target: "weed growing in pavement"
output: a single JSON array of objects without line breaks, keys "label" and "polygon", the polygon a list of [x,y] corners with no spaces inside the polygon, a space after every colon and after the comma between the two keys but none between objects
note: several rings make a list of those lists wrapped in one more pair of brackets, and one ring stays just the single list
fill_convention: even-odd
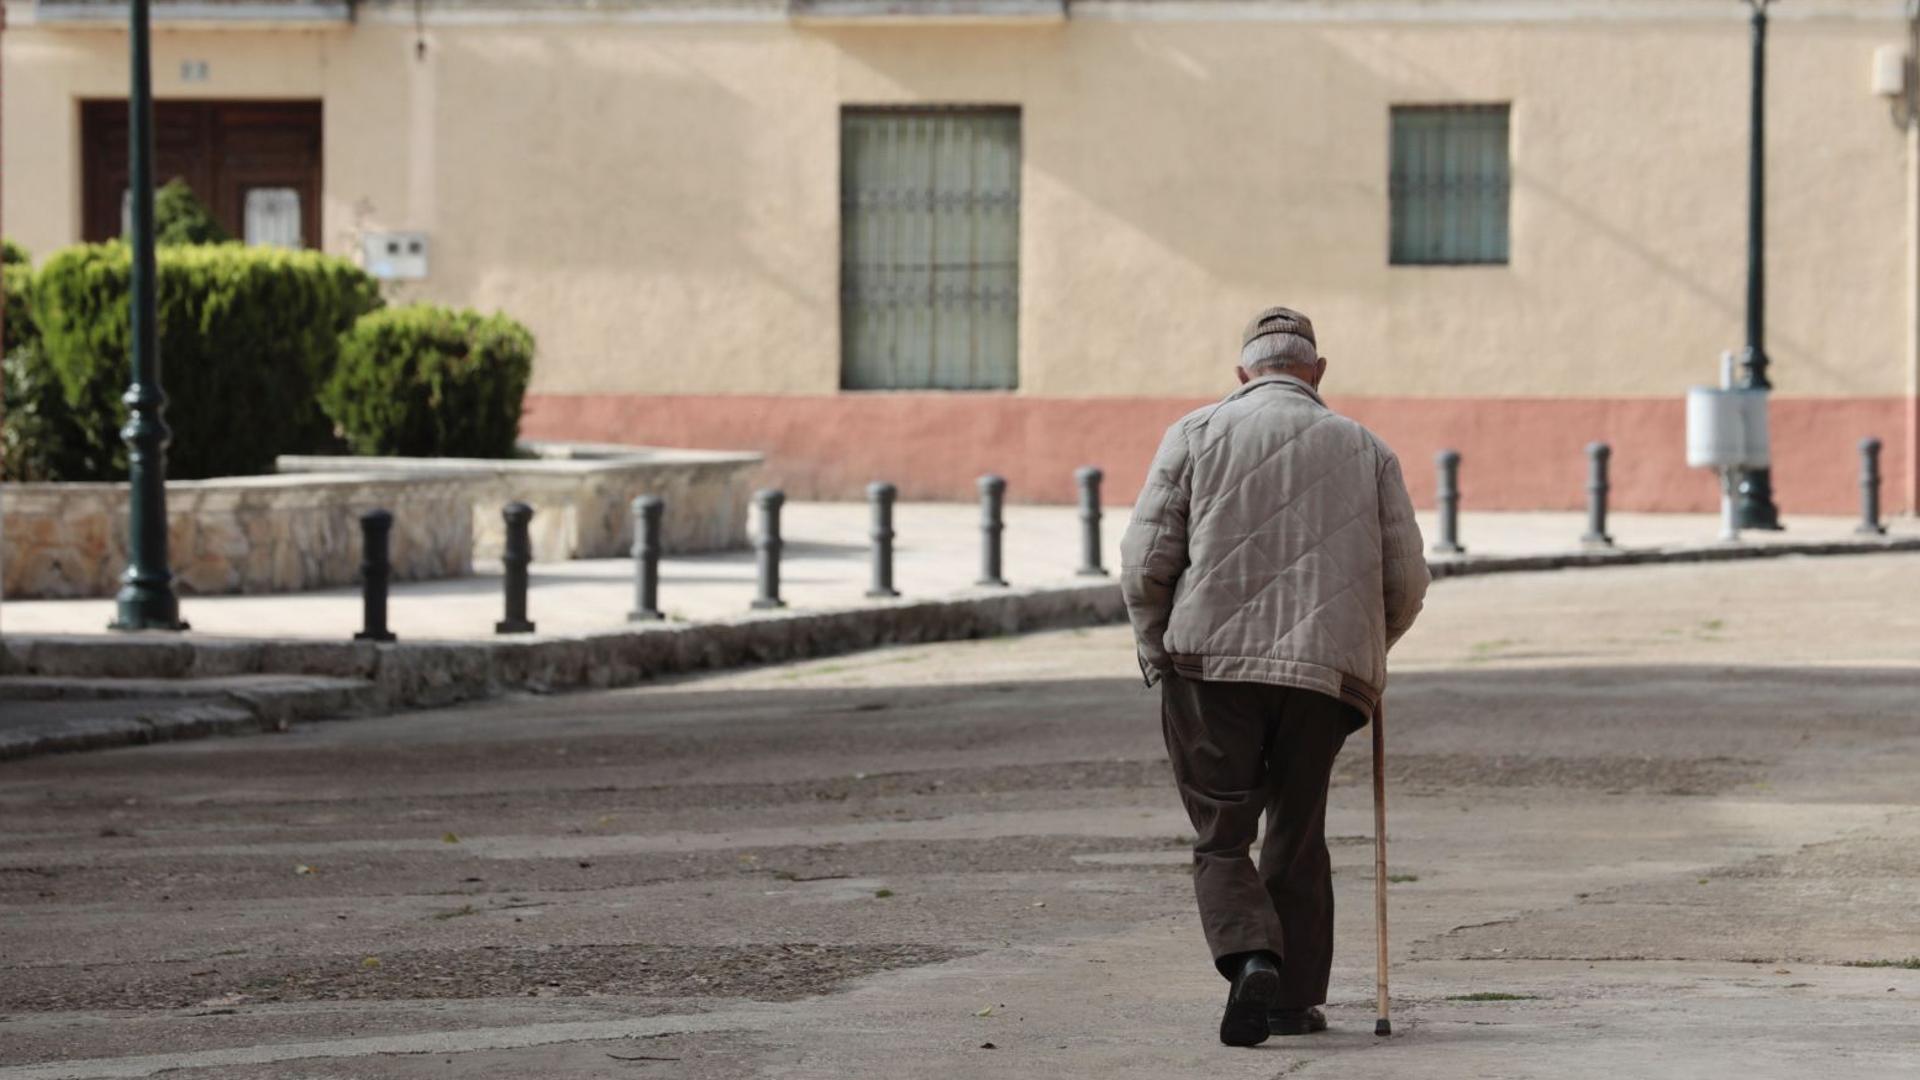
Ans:
[{"label": "weed growing in pavement", "polygon": [[1473,642],[1469,647],[1467,661],[1472,662],[1478,662],[1493,659],[1499,652],[1521,643],[1512,639],[1498,639],[1493,640]]},{"label": "weed growing in pavement", "polygon": [[1892,959],[1846,962],[1843,966],[1862,968],[1896,968],[1910,970],[1920,970],[1920,956],[1903,959]]},{"label": "weed growing in pavement", "polygon": [[1537,1000],[1537,995],[1527,994],[1515,994],[1499,992],[1477,992],[1469,994],[1449,996],[1445,1000],[1463,1002],[1503,1002],[1533,1000]]}]

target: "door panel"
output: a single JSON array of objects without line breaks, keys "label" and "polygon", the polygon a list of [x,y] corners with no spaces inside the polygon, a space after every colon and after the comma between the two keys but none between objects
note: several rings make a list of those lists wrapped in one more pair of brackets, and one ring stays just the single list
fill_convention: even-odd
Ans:
[{"label": "door panel", "polygon": [[[236,238],[245,238],[247,194],[254,189],[290,189],[298,194],[301,245],[317,247],[322,156],[320,102],[198,102],[164,101],[155,103],[155,180],[161,185],[176,177],[184,179],[228,232]],[[91,101],[82,103],[83,187],[83,238],[98,242],[121,235],[121,206],[128,183],[127,108],[125,101]]]}]

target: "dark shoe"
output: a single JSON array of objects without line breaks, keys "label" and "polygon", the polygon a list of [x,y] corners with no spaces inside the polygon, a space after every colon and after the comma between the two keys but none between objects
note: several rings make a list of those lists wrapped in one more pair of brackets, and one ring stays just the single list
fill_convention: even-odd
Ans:
[{"label": "dark shoe", "polygon": [[1267,1014],[1268,1032],[1275,1036],[1301,1035],[1326,1031],[1328,1024],[1323,1012],[1316,1006],[1302,1009],[1270,1009]]},{"label": "dark shoe", "polygon": [[1232,979],[1229,999],[1221,1022],[1220,1039],[1224,1044],[1232,1046],[1254,1046],[1266,1041],[1269,1035],[1267,1013],[1280,991],[1280,971],[1271,956],[1264,953],[1252,953],[1244,959]]}]

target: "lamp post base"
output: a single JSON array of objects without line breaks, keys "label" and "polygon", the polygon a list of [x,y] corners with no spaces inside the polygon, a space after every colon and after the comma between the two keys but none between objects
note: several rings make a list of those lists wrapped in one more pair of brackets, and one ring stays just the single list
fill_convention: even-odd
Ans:
[{"label": "lamp post base", "polygon": [[116,616],[108,625],[109,629],[117,631],[182,631],[190,629],[189,624],[179,618],[177,598],[168,587],[150,588],[134,584],[125,585],[116,598]]},{"label": "lamp post base", "polygon": [[1779,520],[1778,510],[1773,500],[1769,469],[1744,470],[1739,477],[1736,491],[1739,522],[1742,528],[1766,531],[1782,531],[1784,527]]}]

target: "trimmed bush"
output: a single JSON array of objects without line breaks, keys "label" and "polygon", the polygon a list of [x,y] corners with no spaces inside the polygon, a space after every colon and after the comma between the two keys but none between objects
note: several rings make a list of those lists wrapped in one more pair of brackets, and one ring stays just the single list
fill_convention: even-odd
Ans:
[{"label": "trimmed bush", "polygon": [[12,241],[0,241],[0,289],[5,289],[4,332],[0,334],[0,400],[4,401],[4,423],[0,425],[0,479],[25,482],[48,481],[90,475],[100,467],[89,458],[91,444],[87,430],[68,406],[59,380],[47,362],[30,315],[29,296],[32,285],[32,269],[26,252]]},{"label": "trimmed bush", "polygon": [[530,332],[503,314],[488,315],[415,304],[364,316],[342,339],[339,362],[322,395],[322,404],[357,454],[505,458],[514,455],[524,394],[531,372],[534,343]]},{"label": "trimmed bush", "polygon": [[4,425],[0,427],[0,479],[19,482],[51,482],[105,477],[109,472],[109,462],[102,460],[90,428],[67,403],[60,382],[37,342],[16,344],[0,361],[0,391],[5,397]]},{"label": "trimmed bush", "polygon": [[155,245],[184,245],[225,243],[233,239],[216,220],[183,179],[177,177],[155,190],[154,202]]},{"label": "trimmed bush", "polygon": [[[276,455],[327,449],[332,432],[315,396],[335,368],[340,333],[380,303],[376,281],[347,260],[310,252],[225,245],[164,247],[157,252],[157,330],[163,385],[169,397],[166,419],[172,433],[167,475],[176,479],[271,472]],[[120,399],[130,378],[129,248],[118,242],[70,248],[51,257],[34,277],[29,304],[47,361],[59,379],[65,400],[86,430],[85,460],[97,463],[93,474],[63,479],[116,479],[124,476],[126,452],[118,434],[126,415]]]},{"label": "trimmed bush", "polygon": [[33,330],[27,299],[31,286],[32,272],[29,258],[25,250],[12,240],[0,240],[0,291],[4,291],[4,327],[0,327],[0,356],[10,353],[16,345],[27,343],[37,336]]}]

